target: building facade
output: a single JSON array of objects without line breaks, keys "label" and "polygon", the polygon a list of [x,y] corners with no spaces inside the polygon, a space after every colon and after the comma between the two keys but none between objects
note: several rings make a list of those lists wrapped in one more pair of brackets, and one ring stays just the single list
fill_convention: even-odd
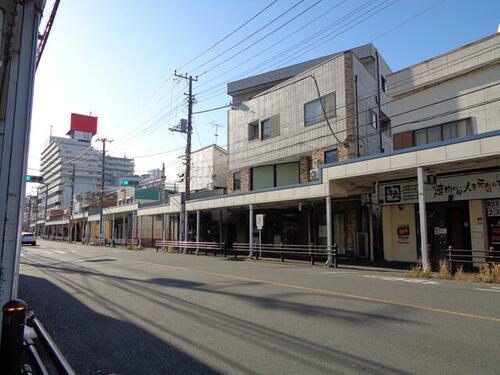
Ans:
[{"label": "building facade", "polygon": [[[101,191],[102,161],[102,152],[92,147],[91,142],[97,130],[97,118],[95,117],[72,114],[71,128],[68,134],[70,138],[51,136],[41,155],[41,175],[43,176],[46,189],[41,192],[41,200],[46,203],[47,211],[56,210],[65,210],[71,208],[73,198],[71,194],[75,195],[83,193]],[[104,184],[106,190],[118,187],[120,176],[134,175],[134,159],[114,157],[107,155],[105,161],[105,177]]]},{"label": "building facade", "polygon": [[[190,192],[208,191],[218,189],[226,189],[227,174],[228,152],[220,146],[214,144],[194,151],[191,154],[190,187]],[[185,170],[185,157],[183,156],[178,158],[177,169],[177,173],[182,181],[178,186],[178,192],[185,192],[184,176]]]}]

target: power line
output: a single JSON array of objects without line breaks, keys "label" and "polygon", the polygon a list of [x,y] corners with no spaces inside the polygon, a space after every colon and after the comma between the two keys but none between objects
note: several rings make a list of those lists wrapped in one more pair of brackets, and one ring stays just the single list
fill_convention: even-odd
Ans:
[{"label": "power line", "polygon": [[190,60],[189,61],[178,68],[179,71],[184,67],[194,61],[208,52],[241,29],[265,11],[277,2],[277,0],[274,0],[264,8],[241,25],[221,39],[195,57]]},{"label": "power line", "polygon": [[237,56],[246,51],[250,48],[259,43],[268,37],[284,27],[320,3],[323,0],[319,0],[289,20],[273,30],[243,49],[227,58],[213,66],[204,72],[199,75],[203,75],[218,67]]},{"label": "power line", "polygon": [[270,25],[275,22],[286,14],[306,0],[300,0],[295,4],[263,26],[231,47],[225,50],[214,57],[205,62],[193,69],[193,71],[197,71],[197,70],[213,61],[238,46]]}]

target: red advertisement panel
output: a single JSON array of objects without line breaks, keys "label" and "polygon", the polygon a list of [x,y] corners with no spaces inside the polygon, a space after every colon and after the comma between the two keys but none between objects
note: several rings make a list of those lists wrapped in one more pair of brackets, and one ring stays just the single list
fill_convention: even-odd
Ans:
[{"label": "red advertisement panel", "polygon": [[97,132],[97,117],[72,113],[71,116],[71,126],[69,130],[86,132],[94,134],[98,133]]}]

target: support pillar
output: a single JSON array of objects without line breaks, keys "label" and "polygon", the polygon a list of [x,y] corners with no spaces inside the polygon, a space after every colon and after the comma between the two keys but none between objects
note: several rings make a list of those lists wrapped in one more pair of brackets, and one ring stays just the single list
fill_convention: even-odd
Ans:
[{"label": "support pillar", "polygon": [[254,219],[253,208],[253,204],[250,204],[249,207],[249,248],[250,250],[249,257],[253,257],[253,233]]},{"label": "support pillar", "polygon": [[[198,209],[196,212],[196,242],[199,243],[200,239],[200,212]],[[196,254],[200,253],[199,252],[199,250],[198,245],[197,243]]]},{"label": "support pillar", "polygon": [[165,214],[166,218],[166,234],[165,239],[168,240],[172,240],[171,235],[171,225],[170,214],[166,213],[168,214]]},{"label": "support pillar", "polygon": [[188,236],[189,224],[188,219],[189,221],[189,215],[187,209],[186,209],[184,213],[184,241],[188,241]]},{"label": "support pillar", "polygon": [[327,251],[328,257],[325,266],[330,267],[334,266],[333,265],[332,243],[332,228],[331,207],[331,197],[330,196],[326,197],[326,223],[327,229],[326,227],[327,233]]},{"label": "support pillar", "polygon": [[374,229],[373,214],[373,210],[372,195],[370,194],[368,195],[369,201],[368,209],[369,229],[369,239],[370,257],[370,261],[373,262],[375,261],[374,246]]},{"label": "support pillar", "polygon": [[111,236],[112,238],[110,239],[114,240],[115,238],[115,215],[113,212],[112,217],[112,227]]},{"label": "support pillar", "polygon": [[422,167],[417,167],[418,193],[419,211],[420,227],[421,247],[422,269],[428,269],[429,265],[428,255],[427,236],[427,222],[426,207],[424,189],[425,182],[424,181],[426,174]]},{"label": "support pillar", "polygon": [[137,216],[137,225],[138,243],[138,247],[141,247],[142,228],[142,215],[141,217]]}]

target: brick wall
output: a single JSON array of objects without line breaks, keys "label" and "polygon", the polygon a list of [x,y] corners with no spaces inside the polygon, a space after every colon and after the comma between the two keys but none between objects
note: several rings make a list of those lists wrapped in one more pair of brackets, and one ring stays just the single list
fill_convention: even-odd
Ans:
[{"label": "brick wall", "polygon": [[311,157],[306,155],[307,156],[301,156],[299,162],[299,183],[305,183],[310,182],[310,177],[309,172],[311,168],[311,161],[312,161]]},{"label": "brick wall", "polygon": [[[228,193],[239,192],[246,192],[250,191],[251,185],[251,179],[250,174],[251,172],[251,168],[243,168],[241,169],[237,169],[233,170],[228,173],[227,182],[227,189]],[[233,174],[237,172],[241,172],[241,189],[236,191],[233,190]]]}]

